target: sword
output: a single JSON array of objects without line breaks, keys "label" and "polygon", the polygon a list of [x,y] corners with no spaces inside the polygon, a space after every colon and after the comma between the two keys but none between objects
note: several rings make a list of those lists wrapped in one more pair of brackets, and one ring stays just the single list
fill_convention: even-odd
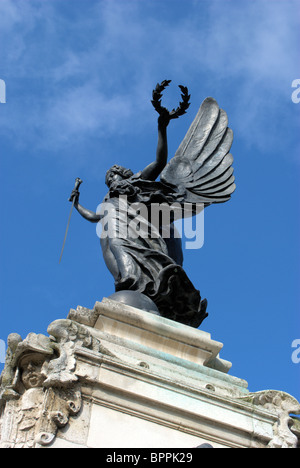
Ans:
[{"label": "sword", "polygon": [[[70,223],[72,213],[75,202],[76,197],[74,195],[73,199],[73,201],[70,196],[69,201],[71,201],[72,200],[72,205],[70,211],[67,225],[65,233],[64,239],[60,256],[59,262],[60,264],[63,253],[67,236],[68,231]],[[74,191],[78,191],[79,188],[82,182],[83,181],[79,178],[76,178],[75,182]]]}]

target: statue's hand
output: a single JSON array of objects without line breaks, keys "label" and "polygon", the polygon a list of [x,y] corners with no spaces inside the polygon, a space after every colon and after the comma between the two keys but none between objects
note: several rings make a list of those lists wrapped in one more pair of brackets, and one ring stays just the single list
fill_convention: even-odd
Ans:
[{"label": "statue's hand", "polygon": [[74,203],[78,202],[80,193],[78,190],[73,189],[69,198],[69,201],[72,202],[74,201]]},{"label": "statue's hand", "polygon": [[77,203],[79,198],[79,190],[78,190],[82,182],[83,181],[79,178],[76,178],[75,183],[74,189],[72,191],[69,200],[71,202]]},{"label": "statue's hand", "polygon": [[169,111],[165,108],[162,108],[158,119],[158,123],[159,127],[164,127],[165,129],[168,125],[170,121],[170,115]]}]

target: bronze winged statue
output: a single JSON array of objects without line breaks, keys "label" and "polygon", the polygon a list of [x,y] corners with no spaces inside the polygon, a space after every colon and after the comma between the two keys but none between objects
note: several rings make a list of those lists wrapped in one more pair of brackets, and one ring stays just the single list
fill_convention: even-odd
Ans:
[{"label": "bronze winged statue", "polygon": [[[185,113],[189,105],[190,96],[186,87],[180,85],[182,100],[178,108],[170,112],[161,105],[162,92],[171,81],[166,79],[154,89],[152,103],[159,115],[158,122],[158,141],[155,161],[139,172],[135,174],[129,169],[114,164],[107,172],[105,181],[109,189],[103,203],[108,209],[109,217],[104,220],[114,227],[112,235],[101,236],[101,246],[105,262],[115,281],[115,292],[130,291],[148,298],[161,316],[198,328],[207,315],[207,301],[201,298],[200,293],[193,285],[182,268],[183,260],[181,241],[176,234],[174,218],[170,218],[169,235],[163,236],[165,226],[161,223],[154,225],[148,215],[153,204],[169,206],[175,203],[177,207],[190,206],[192,215],[198,212],[193,207],[200,204],[204,207],[214,204],[228,201],[235,188],[232,164],[233,158],[229,152],[233,141],[233,132],[228,126],[228,120],[226,112],[220,108],[213,98],[206,98],[173,158],[168,163],[167,128],[170,121]],[[105,218],[104,212],[96,213],[85,208],[79,202],[79,190],[73,190],[70,199],[79,213],[90,222],[97,223]],[[133,221],[137,215],[136,206],[147,207],[137,235],[136,225]],[[160,181],[156,180],[160,174]]]}]

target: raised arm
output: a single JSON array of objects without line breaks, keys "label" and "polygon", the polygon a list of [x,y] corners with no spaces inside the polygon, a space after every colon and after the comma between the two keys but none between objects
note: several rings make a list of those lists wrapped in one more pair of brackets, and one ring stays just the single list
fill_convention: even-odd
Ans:
[{"label": "raised arm", "polygon": [[165,113],[160,115],[158,119],[158,139],[156,155],[156,160],[150,164],[142,171],[141,178],[145,180],[155,180],[163,170],[167,163],[168,154],[167,135],[167,127],[169,123],[170,119],[168,111]]},{"label": "raised arm", "polygon": [[161,104],[162,93],[172,80],[164,80],[161,84],[158,83],[152,94],[152,103],[154,108],[160,115],[158,119],[158,142],[156,156],[156,160],[144,169],[141,174],[141,178],[154,181],[159,175],[167,164],[168,151],[167,140],[167,127],[171,119],[175,119],[184,114],[185,114],[190,104],[189,103],[190,96],[187,87],[179,85],[182,95],[181,93],[182,100],[176,110],[174,109],[170,112],[164,107]]}]

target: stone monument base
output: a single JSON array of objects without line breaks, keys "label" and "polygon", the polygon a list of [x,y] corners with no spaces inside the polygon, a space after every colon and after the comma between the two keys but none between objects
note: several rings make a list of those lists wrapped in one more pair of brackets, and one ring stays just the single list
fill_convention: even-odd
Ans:
[{"label": "stone monument base", "polygon": [[68,318],[54,321],[48,328],[49,337],[30,333],[24,341],[17,335],[10,335],[6,362],[1,381],[0,406],[1,436],[0,447],[99,448],[196,448],[206,443],[215,448],[257,448],[298,447],[300,435],[299,421],[289,414],[300,414],[300,405],[293,397],[283,392],[270,390],[254,393],[249,392],[247,382],[227,374],[232,364],[219,357],[223,344],[213,340],[210,334],[109,299],[103,299],[102,303],[97,302],[92,310],[81,307],[70,311]]}]

